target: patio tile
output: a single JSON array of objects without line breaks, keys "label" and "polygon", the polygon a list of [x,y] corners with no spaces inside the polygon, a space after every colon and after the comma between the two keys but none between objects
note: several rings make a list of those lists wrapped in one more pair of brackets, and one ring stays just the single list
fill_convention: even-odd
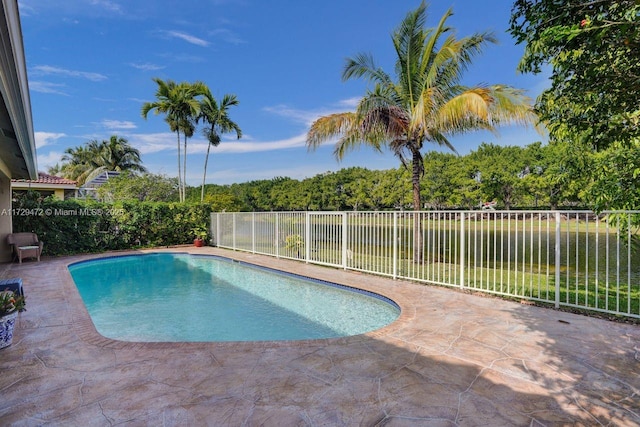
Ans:
[{"label": "patio tile", "polygon": [[20,314],[13,345],[0,351],[0,425],[34,426],[39,425],[101,426],[113,425],[328,426],[509,426],[562,425],[575,424],[640,425],[640,327],[462,293],[458,291],[244,253],[208,248],[183,248],[176,251],[220,255],[382,293],[396,301],[403,308],[399,320],[377,331],[351,338],[284,342],[230,343],[133,343],[110,340],[97,334],[67,270],[68,263],[100,255],[66,257],[26,263],[0,265],[0,278],[23,277],[29,310]]}]

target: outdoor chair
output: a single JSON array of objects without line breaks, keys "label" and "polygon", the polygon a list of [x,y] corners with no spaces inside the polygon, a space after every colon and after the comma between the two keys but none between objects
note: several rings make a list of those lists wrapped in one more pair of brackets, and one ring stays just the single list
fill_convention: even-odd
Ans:
[{"label": "outdoor chair", "polygon": [[8,244],[12,246],[14,260],[17,258],[21,264],[23,259],[24,258],[36,258],[39,262],[43,247],[43,242],[39,241],[38,236],[34,233],[25,232],[21,233],[8,234],[7,240]]}]

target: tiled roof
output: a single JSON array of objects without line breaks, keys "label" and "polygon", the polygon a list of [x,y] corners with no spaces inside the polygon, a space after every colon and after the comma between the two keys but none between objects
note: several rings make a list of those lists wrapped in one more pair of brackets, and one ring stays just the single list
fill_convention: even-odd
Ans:
[{"label": "tiled roof", "polygon": [[49,184],[72,185],[76,185],[76,181],[71,180],[64,178],[59,177],[50,175],[42,172],[38,172],[38,180],[14,179],[10,180],[13,182],[27,183],[36,184]]}]

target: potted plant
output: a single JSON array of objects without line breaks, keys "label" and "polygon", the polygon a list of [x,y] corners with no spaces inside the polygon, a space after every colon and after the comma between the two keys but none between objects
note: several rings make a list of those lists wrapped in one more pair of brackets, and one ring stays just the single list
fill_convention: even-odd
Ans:
[{"label": "potted plant", "polygon": [[197,227],[193,229],[194,236],[195,234],[194,245],[197,247],[201,247],[203,246],[208,233],[206,229],[203,227]]},{"label": "potted plant", "polygon": [[295,250],[298,258],[300,258],[300,251],[304,246],[304,241],[301,235],[296,234],[286,236],[285,241],[285,248],[291,250]]},{"label": "potted plant", "polygon": [[8,290],[0,292],[0,349],[11,345],[13,337],[13,332],[18,312],[24,310],[25,304],[25,297],[21,295],[17,295],[12,291]]}]

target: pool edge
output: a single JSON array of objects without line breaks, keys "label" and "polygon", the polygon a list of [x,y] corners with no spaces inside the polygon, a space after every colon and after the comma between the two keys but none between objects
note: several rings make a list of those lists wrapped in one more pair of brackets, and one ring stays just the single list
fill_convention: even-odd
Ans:
[{"label": "pool edge", "polygon": [[[153,349],[169,348],[174,349],[183,347],[192,349],[223,348],[266,348],[314,346],[324,346],[328,344],[350,344],[383,337],[391,334],[413,319],[415,311],[410,303],[397,296],[392,297],[378,289],[373,289],[367,286],[356,286],[344,283],[340,280],[328,279],[324,277],[313,277],[309,275],[289,272],[267,264],[277,263],[297,267],[305,266],[307,270],[316,271],[315,276],[323,276],[322,269],[348,277],[364,277],[360,273],[333,269],[327,267],[311,266],[294,261],[271,258],[263,255],[254,255],[255,260],[247,261],[245,254],[208,247],[210,248],[160,248],[74,256],[64,263],[64,285],[72,310],[72,327],[79,338],[86,342],[103,348],[122,349],[146,348]],[[338,284],[345,287],[373,293],[392,301],[400,310],[400,314],[396,320],[379,329],[362,334],[345,337],[282,341],[222,341],[200,342],[137,342],[121,341],[103,336],[96,329],[72,277],[69,269],[71,265],[93,260],[125,256],[152,254],[155,253],[172,253],[215,256],[289,274],[297,275],[309,279]]]}]

